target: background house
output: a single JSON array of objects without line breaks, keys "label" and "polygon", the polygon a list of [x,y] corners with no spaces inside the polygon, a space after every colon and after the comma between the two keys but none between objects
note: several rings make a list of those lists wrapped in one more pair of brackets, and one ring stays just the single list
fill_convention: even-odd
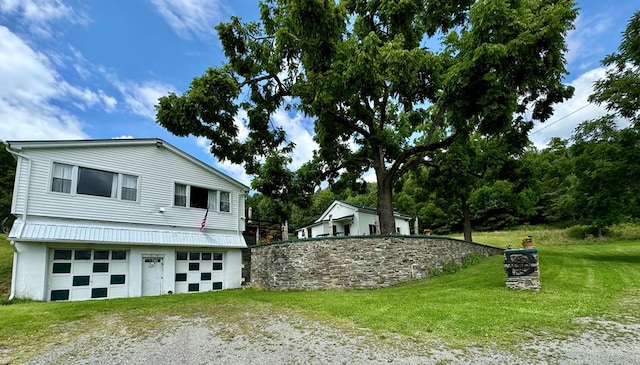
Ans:
[{"label": "background house", "polygon": [[8,237],[14,249],[11,297],[39,300],[75,300],[140,296],[237,288],[242,284],[242,266],[241,249],[247,247],[243,238],[245,201],[249,188],[160,139],[122,139],[118,140],[50,141],[7,141],[7,148],[17,159],[16,177],[11,212],[17,217]]},{"label": "background house", "polygon": [[[300,228],[296,232],[298,238],[308,238],[332,236],[354,236],[379,234],[380,231],[376,208],[368,207],[336,200],[324,212],[314,223],[308,226]],[[398,213],[394,213],[396,230],[397,234],[410,235],[409,221],[412,217]]]}]

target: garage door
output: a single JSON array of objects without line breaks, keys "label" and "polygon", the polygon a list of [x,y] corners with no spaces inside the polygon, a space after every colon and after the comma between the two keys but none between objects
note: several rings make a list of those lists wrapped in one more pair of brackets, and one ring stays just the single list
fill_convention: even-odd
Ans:
[{"label": "garage door", "polygon": [[49,297],[50,301],[69,300],[77,300],[128,297],[128,252],[124,250],[61,249],[51,249],[49,263]]},{"label": "garage door", "polygon": [[192,251],[178,251],[176,254],[176,268],[175,287],[176,293],[199,292],[223,289],[224,268],[223,265],[223,252],[205,251],[200,251],[196,252]]}]

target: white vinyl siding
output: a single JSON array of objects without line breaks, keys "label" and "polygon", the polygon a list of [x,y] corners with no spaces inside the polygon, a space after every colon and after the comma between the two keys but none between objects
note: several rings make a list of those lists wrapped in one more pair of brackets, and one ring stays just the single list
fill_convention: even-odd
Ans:
[{"label": "white vinyl siding", "polygon": [[[69,219],[86,219],[137,224],[149,224],[163,226],[187,227],[199,229],[204,213],[203,209],[185,209],[174,204],[175,182],[187,186],[191,185],[206,187],[210,191],[229,193],[230,212],[219,212],[220,200],[213,202],[216,209],[210,209],[208,221],[216,223],[209,224],[206,228],[235,233],[244,229],[245,187],[167,148],[145,145],[137,146],[119,146],[79,148],[25,149],[21,152],[30,159],[19,158],[14,199],[16,203],[13,207],[12,213],[18,215],[24,212],[26,192],[29,188],[28,214]],[[137,200],[134,205],[131,201],[77,194],[73,183],[70,195],[51,191],[53,168],[54,163],[85,167],[137,177]],[[77,171],[71,177],[77,179]]]}]

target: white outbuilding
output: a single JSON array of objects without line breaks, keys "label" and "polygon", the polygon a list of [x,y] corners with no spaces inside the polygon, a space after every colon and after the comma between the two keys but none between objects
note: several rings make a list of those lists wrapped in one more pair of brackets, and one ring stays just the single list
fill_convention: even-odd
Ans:
[{"label": "white outbuilding", "polygon": [[247,247],[243,237],[245,202],[248,187],[160,139],[114,139],[110,140],[44,141],[8,141],[7,150],[17,158],[16,178],[11,211],[17,217],[8,237],[14,250],[11,297],[51,301],[130,297],[217,290],[240,287],[242,283],[242,249]]}]

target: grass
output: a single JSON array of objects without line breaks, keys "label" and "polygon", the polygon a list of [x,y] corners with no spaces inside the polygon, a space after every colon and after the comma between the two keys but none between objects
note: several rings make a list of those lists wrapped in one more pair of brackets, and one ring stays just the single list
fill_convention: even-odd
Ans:
[{"label": "grass", "polygon": [[[542,290],[538,292],[513,291],[506,288],[502,257],[498,256],[480,260],[475,264],[451,274],[383,289],[346,291],[273,292],[250,289],[168,296],[59,303],[21,302],[0,307],[0,350],[9,348],[14,359],[26,359],[48,347],[71,340],[80,334],[98,327],[108,331],[123,326],[144,335],[146,328],[168,325],[167,318],[178,316],[185,318],[206,318],[212,323],[237,322],[239,330],[248,333],[257,330],[252,324],[251,318],[285,315],[293,313],[348,329],[364,328],[370,330],[377,340],[398,338],[415,343],[428,343],[432,340],[443,340],[451,346],[488,345],[508,346],[524,337],[541,336],[559,338],[585,329],[586,325],[575,320],[583,317],[636,322],[640,321],[640,241],[628,237],[615,241],[577,243],[565,237],[565,233],[537,227],[528,227],[523,230],[473,235],[475,240],[501,247],[518,245],[522,236],[531,233],[539,250]],[[0,241],[1,252],[8,243]]]},{"label": "grass", "polygon": [[6,240],[6,235],[0,233],[0,303],[2,299],[8,297],[10,293],[11,279],[11,275],[13,259],[13,250],[9,244]]}]

